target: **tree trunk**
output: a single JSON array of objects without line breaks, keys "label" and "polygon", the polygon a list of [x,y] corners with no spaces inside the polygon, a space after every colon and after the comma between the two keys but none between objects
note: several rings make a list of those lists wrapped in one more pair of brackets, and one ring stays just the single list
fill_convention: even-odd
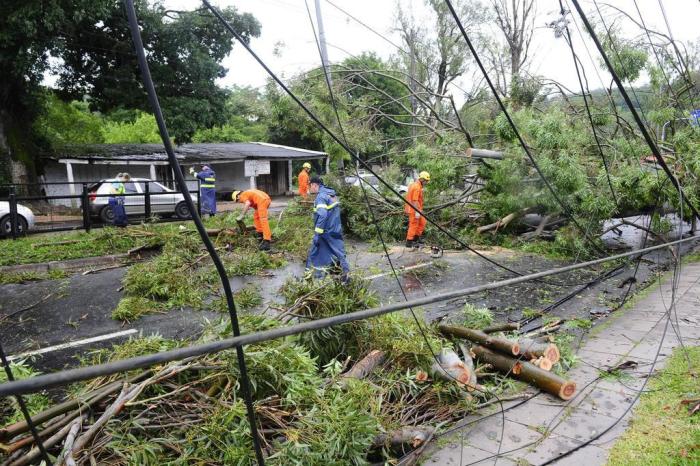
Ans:
[{"label": "tree trunk", "polygon": [[552,373],[539,368],[528,362],[521,361],[495,353],[481,346],[471,348],[478,360],[491,365],[501,372],[509,375],[517,379],[531,384],[539,388],[564,400],[568,400],[572,398],[576,390],[576,383],[572,381],[568,381]]},{"label": "tree trunk", "polygon": [[[7,183],[25,184],[37,182],[37,166],[36,162],[38,149],[34,143],[30,124],[26,124],[26,119],[21,116],[11,114],[6,109],[0,109],[0,184]],[[38,185],[19,187],[16,191],[18,195],[39,195]]]},{"label": "tree trunk", "polygon": [[440,332],[448,336],[463,338],[506,354],[515,356],[519,354],[520,350],[519,344],[508,340],[491,336],[481,331],[471,329],[457,326],[439,325]]},{"label": "tree trunk", "polygon": [[520,322],[508,322],[504,323],[491,325],[482,329],[483,332],[488,334],[493,333],[509,331],[515,331],[520,329]]},{"label": "tree trunk", "polygon": [[560,352],[557,346],[553,343],[539,342],[529,339],[523,338],[519,340],[520,348],[520,353],[529,360],[532,359],[536,359],[540,357],[546,357],[553,365],[560,361]]}]

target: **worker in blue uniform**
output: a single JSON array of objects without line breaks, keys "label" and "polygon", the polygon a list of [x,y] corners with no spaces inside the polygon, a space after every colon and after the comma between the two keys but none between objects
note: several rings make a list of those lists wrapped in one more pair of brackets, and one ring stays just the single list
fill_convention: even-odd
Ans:
[{"label": "worker in blue uniform", "polygon": [[124,205],[124,199],[125,189],[124,182],[128,181],[123,173],[119,173],[115,179],[111,182],[110,191],[110,195],[108,202],[113,214],[113,225],[119,227],[126,227],[128,223],[128,219],[126,213]]},{"label": "worker in blue uniform", "polygon": [[339,265],[342,271],[342,278],[345,282],[348,278],[349,268],[344,247],[339,200],[335,192],[332,188],[325,186],[319,177],[313,177],[310,181],[309,192],[316,195],[314,203],[314,235],[312,245],[308,254],[306,266],[307,270],[313,270],[313,276],[317,278],[324,276],[332,265]]},{"label": "worker in blue uniform", "polygon": [[196,172],[192,166],[189,173],[200,180],[201,180],[200,189],[200,196],[201,210],[203,215],[216,215],[216,185],[215,187],[216,177],[215,173],[208,165],[203,165],[201,171]]}]

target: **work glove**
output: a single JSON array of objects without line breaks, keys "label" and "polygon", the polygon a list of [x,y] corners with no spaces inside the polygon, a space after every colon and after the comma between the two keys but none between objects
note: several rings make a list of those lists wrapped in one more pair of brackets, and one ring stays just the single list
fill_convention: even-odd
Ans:
[{"label": "work glove", "polygon": [[190,167],[189,172],[192,175],[196,174],[195,173],[195,171],[193,167]]},{"label": "work glove", "polygon": [[415,219],[419,219],[420,218],[420,214],[417,210],[414,215],[415,215]]},{"label": "work glove", "polygon": [[244,217],[243,215],[239,215],[236,219],[236,223],[237,222],[243,221]]}]

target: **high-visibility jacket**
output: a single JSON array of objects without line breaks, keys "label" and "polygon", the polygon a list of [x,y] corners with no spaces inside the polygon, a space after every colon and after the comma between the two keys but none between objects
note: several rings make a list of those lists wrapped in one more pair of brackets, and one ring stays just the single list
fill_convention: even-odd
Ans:
[{"label": "high-visibility jacket", "polygon": [[111,183],[111,185],[110,194],[115,195],[121,195],[125,194],[125,187],[123,183],[118,181],[116,181]]},{"label": "high-visibility jacket", "polygon": [[[421,211],[423,210],[423,185],[417,180],[410,184],[408,190],[406,197],[406,200],[412,204]],[[410,204],[406,203],[404,207],[404,212],[410,215],[414,215],[416,211]]]},{"label": "high-visibility jacket", "polygon": [[249,202],[252,208],[257,209],[258,205],[264,205],[267,201],[271,201],[270,196],[266,193],[260,190],[256,189],[252,189],[241,192],[239,196],[239,202],[244,203]]},{"label": "high-visibility jacket", "polygon": [[215,188],[216,176],[214,171],[210,169],[194,173],[195,177],[201,180],[200,188],[208,189],[207,188],[211,189]]},{"label": "high-visibility jacket", "polygon": [[325,186],[321,186],[314,202],[314,238],[307,259],[306,268],[314,270],[313,276],[319,277],[324,275],[328,267],[337,262],[345,274],[349,269],[344,246],[339,202],[334,190]]},{"label": "high-visibility jacket", "polygon": [[302,169],[298,176],[298,194],[302,196],[306,196],[309,192],[309,184],[310,178],[309,174],[306,169]]},{"label": "high-visibility jacket", "polygon": [[331,188],[325,186],[321,186],[314,202],[314,231],[319,234],[328,233],[333,233],[342,234],[342,228],[339,202],[335,191]]}]

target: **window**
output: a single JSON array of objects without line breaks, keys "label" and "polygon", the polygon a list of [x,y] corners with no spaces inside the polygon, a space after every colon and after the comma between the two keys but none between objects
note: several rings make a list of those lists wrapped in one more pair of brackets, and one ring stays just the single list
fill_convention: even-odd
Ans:
[{"label": "window", "polygon": [[[162,193],[166,192],[166,191],[163,186],[157,183],[151,182],[152,183],[148,183],[148,188],[150,193]],[[145,188],[144,191],[145,193]]]},{"label": "window", "polygon": [[127,193],[138,193],[136,186],[134,182],[126,182],[128,183],[124,183],[125,191]]}]

